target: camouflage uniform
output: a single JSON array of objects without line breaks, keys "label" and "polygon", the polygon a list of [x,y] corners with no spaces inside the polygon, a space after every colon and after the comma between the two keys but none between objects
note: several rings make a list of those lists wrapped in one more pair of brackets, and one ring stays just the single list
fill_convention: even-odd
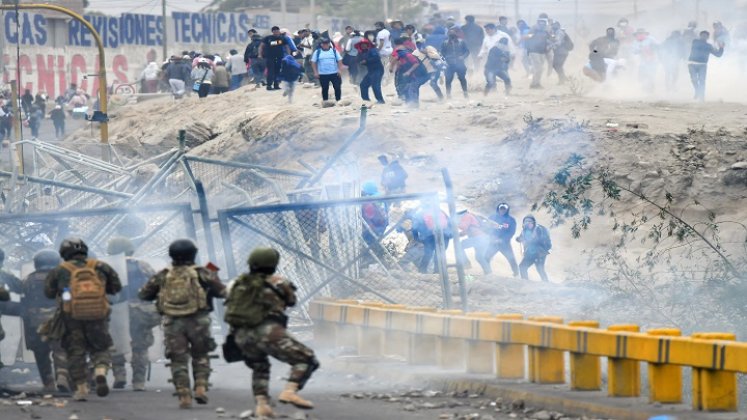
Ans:
[{"label": "camouflage uniform", "polygon": [[245,284],[253,284],[255,280],[261,280],[262,289],[255,301],[246,303],[251,305],[260,302],[264,307],[263,318],[259,325],[242,325],[241,317],[237,317],[231,328],[234,341],[244,357],[244,363],[252,369],[252,388],[258,404],[257,410],[263,410],[268,415],[273,414],[267,405],[267,397],[269,393],[270,371],[270,356],[291,365],[291,370],[286,389],[279,398],[281,402],[289,402],[303,408],[312,408],[313,404],[295,395],[295,391],[302,389],[311,375],[320,366],[313,351],[292,337],[286,329],[288,318],[285,314],[286,309],[296,304],[296,286],[281,277],[272,276],[278,263],[280,255],[275,250],[268,248],[257,248],[249,258],[250,273],[240,275],[232,289],[236,294],[229,294],[227,306],[227,319],[232,315],[228,312],[237,304],[230,299],[242,299],[236,285]]},{"label": "camouflage uniform", "polygon": [[[67,352],[70,375],[75,385],[86,383],[88,376],[86,354],[90,355],[91,362],[96,367],[109,367],[111,363],[111,358],[109,350],[113,343],[109,330],[109,323],[107,319],[92,321],[84,321],[74,320],[69,314],[61,313],[65,331],[62,337],[62,346]],[[45,295],[51,299],[57,298],[61,309],[62,303],[61,296],[65,288],[69,287],[71,274],[66,268],[58,267],[50,272],[46,278]],[[110,265],[100,261],[95,265],[95,270],[100,279],[104,281],[107,294],[113,295],[119,292],[122,288],[118,275]],[[86,266],[86,256],[77,253],[73,258],[67,261],[79,267]]]},{"label": "camouflage uniform", "polygon": [[[153,328],[160,324],[161,318],[154,304],[140,301],[137,296],[139,290],[155,273],[152,267],[147,262],[127,257],[128,284],[122,291],[120,301],[128,301],[129,325],[132,352],[131,363],[133,374],[132,381],[134,388],[140,388],[145,382],[147,370],[149,363],[148,350],[154,343]],[[115,388],[123,387],[126,383],[125,355],[116,353],[112,357],[112,368],[115,379]]]},{"label": "camouflage uniform", "polygon": [[[225,287],[220,281],[215,273],[203,267],[195,267],[198,274],[200,284],[207,292],[207,308],[193,315],[178,317],[169,316],[162,313],[163,319],[162,325],[164,333],[166,355],[171,361],[170,366],[172,374],[172,381],[178,393],[189,392],[190,386],[189,369],[190,355],[192,367],[195,389],[199,387],[207,388],[211,370],[208,353],[216,348],[216,344],[211,335],[211,322],[210,313],[213,309],[212,298],[225,298]],[[157,299],[162,286],[165,282],[169,269],[164,269],[149,280],[140,290],[138,294],[142,300],[152,301]]]},{"label": "camouflage uniform", "polygon": [[269,308],[269,312],[264,321],[258,326],[251,328],[239,326],[232,326],[232,333],[236,344],[244,356],[246,365],[252,369],[253,373],[252,382],[254,396],[269,396],[270,364],[269,355],[292,366],[288,381],[298,384],[299,391],[303,387],[319,364],[312,350],[292,337],[286,329],[287,323],[286,308],[296,305],[295,287],[289,282],[279,277],[252,273],[242,275],[236,282],[248,280],[250,276],[264,276],[268,286],[263,289],[262,301],[266,303]]},{"label": "camouflage uniform", "polygon": [[[46,388],[52,387],[56,381],[68,383],[67,355],[63,349],[59,340],[44,340],[38,332],[39,327],[48,321],[54,316],[57,306],[55,301],[47,298],[44,293],[45,281],[50,270],[36,270],[22,281],[22,314],[24,329],[24,335],[27,349],[33,352],[42,382]],[[54,373],[50,359],[50,352],[54,363]]]}]

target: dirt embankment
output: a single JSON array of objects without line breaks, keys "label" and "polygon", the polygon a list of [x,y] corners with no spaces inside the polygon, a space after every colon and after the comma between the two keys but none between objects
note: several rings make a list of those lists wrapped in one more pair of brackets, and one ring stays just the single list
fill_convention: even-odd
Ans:
[{"label": "dirt embankment", "polygon": [[[365,178],[377,180],[381,168],[376,159],[381,152],[398,156],[410,175],[408,191],[442,191],[441,167],[449,168],[462,204],[482,214],[490,214],[500,200],[512,204],[512,212],[519,220],[546,194],[556,171],[573,152],[585,156],[589,164],[605,163],[616,173],[618,182],[653,199],[662,201],[667,192],[675,197],[674,206],[688,207],[694,198],[717,214],[717,219],[747,223],[747,211],[743,205],[747,190],[747,122],[747,106],[729,103],[711,103],[618,101],[572,96],[566,88],[555,87],[539,93],[518,87],[509,99],[496,95],[486,98],[474,90],[470,100],[459,98],[449,103],[438,103],[425,85],[419,110],[389,104],[374,107],[368,111],[368,130],[351,148],[348,154],[358,160]],[[163,99],[127,106],[112,112],[111,142],[137,146],[177,147],[177,130],[186,128],[192,153],[216,158],[252,162],[289,169],[303,169],[299,160],[318,168],[357,126],[361,100],[349,100],[342,106],[321,109],[318,90],[299,88],[295,104],[288,105],[279,93],[248,88],[200,101],[192,97],[179,102]],[[583,252],[611,244],[611,218],[598,216],[582,239],[573,240],[566,225],[552,230],[554,249],[548,260],[548,272],[555,282],[573,283],[578,275],[593,270]],[[640,210],[640,202],[624,197],[618,211],[631,213]],[[492,264],[499,275],[511,274],[500,254]],[[728,241],[744,241],[744,231],[721,231]],[[85,141],[91,133],[85,130],[75,134],[73,141]],[[548,225],[549,217],[542,211],[537,212],[539,222]],[[352,87],[345,85],[345,99],[357,96]],[[700,212],[687,210],[684,216],[703,217]]]}]

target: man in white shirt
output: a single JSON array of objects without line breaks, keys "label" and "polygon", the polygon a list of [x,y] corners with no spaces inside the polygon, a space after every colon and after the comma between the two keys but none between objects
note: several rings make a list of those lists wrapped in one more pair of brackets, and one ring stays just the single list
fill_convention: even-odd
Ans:
[{"label": "man in white shirt", "polygon": [[508,34],[497,29],[496,25],[490,23],[485,26],[485,35],[482,46],[478,55],[482,59],[486,57],[491,49],[498,44],[501,38],[509,38],[508,49],[512,56],[515,55],[515,51],[516,47],[512,41],[513,38]]},{"label": "man in white shirt", "polygon": [[376,31],[377,29],[376,43],[380,56],[388,61],[389,57],[393,51],[392,45],[390,37],[390,32],[385,28],[385,24],[382,22],[376,22],[375,25]]}]

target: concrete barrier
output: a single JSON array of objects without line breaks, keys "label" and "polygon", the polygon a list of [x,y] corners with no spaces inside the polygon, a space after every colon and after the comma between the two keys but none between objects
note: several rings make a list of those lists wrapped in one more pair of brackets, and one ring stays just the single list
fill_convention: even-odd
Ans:
[{"label": "concrete barrier", "polygon": [[647,362],[649,371],[649,401],[672,404],[682,401],[682,367],[693,368],[693,409],[704,411],[736,411],[738,406],[737,391],[737,373],[747,373],[747,343],[736,342],[734,334],[718,333],[699,333],[683,338],[677,329],[659,329],[641,333],[637,325],[614,325],[602,330],[596,321],[573,321],[563,325],[563,318],[547,316],[525,318],[519,314],[492,315],[484,312],[476,313],[421,307],[409,307],[372,302],[319,300],[310,303],[310,313],[315,322],[314,330],[318,340],[356,348],[360,355],[396,354],[414,365],[433,365],[451,371],[492,374],[501,379],[525,379],[540,384],[565,383],[565,353],[570,353],[571,387],[574,391],[593,391],[602,389],[600,357],[608,359],[608,395],[621,398],[638,396],[641,392],[640,362]]}]

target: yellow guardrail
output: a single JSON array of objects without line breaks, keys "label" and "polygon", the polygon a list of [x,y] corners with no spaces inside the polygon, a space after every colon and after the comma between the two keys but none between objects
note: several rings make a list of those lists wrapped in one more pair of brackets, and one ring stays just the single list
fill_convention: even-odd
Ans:
[{"label": "yellow guardrail", "polygon": [[738,403],[737,390],[737,373],[747,373],[747,343],[736,342],[734,333],[697,333],[685,338],[677,329],[659,329],[641,332],[637,325],[614,325],[601,330],[597,321],[571,321],[566,324],[561,317],[528,317],[518,314],[465,313],[461,311],[347,300],[317,300],[310,303],[309,312],[314,322],[315,341],[356,348],[359,354],[373,356],[386,354],[402,356],[412,364],[437,365],[446,369],[460,369],[473,373],[493,374],[502,379],[528,379],[532,382],[543,384],[560,384],[566,381],[565,352],[570,353],[570,387],[576,391],[602,390],[600,357],[608,359],[608,395],[615,397],[636,397],[641,395],[640,361],[648,363],[649,401],[666,404],[682,402],[682,367],[691,367],[693,371],[693,409],[705,411],[736,411]]}]

